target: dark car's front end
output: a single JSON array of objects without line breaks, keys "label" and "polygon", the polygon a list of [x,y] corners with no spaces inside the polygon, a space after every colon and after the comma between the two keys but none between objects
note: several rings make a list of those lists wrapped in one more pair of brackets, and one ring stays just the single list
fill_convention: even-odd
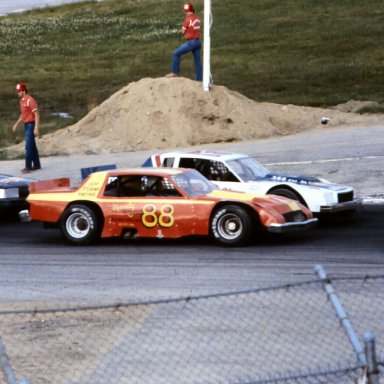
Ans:
[{"label": "dark car's front end", "polygon": [[31,179],[16,177],[8,175],[0,174],[0,217],[2,220],[13,217],[23,210],[28,209],[29,205],[26,199],[29,193],[29,184],[35,180]]}]

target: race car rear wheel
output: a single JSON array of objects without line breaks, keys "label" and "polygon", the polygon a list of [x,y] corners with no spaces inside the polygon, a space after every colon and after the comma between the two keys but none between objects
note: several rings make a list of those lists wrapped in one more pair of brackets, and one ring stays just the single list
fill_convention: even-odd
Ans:
[{"label": "race car rear wheel", "polygon": [[67,208],[61,217],[60,224],[61,231],[64,237],[71,242],[77,244],[88,244],[95,240],[99,235],[99,224],[96,213],[88,206],[79,204],[74,204]]},{"label": "race car rear wheel", "polygon": [[248,242],[250,238],[252,229],[252,221],[248,212],[242,207],[234,205],[226,205],[221,207],[213,214],[211,222],[211,232],[214,239],[223,245],[239,246]]}]

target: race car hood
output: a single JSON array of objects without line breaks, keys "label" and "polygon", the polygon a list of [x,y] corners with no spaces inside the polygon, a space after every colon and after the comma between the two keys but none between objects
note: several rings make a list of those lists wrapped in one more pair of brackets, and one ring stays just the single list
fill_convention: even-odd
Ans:
[{"label": "race car hood", "polygon": [[25,178],[12,176],[3,174],[0,174],[0,189],[19,188],[17,187],[27,186],[32,182],[33,182],[37,180]]},{"label": "race car hood", "polygon": [[268,173],[267,175],[257,181],[269,181],[283,183],[290,183],[309,186],[313,187],[324,188],[332,190],[344,190],[345,186],[337,184],[334,184],[326,180],[314,177],[302,176],[295,176],[278,173]]}]

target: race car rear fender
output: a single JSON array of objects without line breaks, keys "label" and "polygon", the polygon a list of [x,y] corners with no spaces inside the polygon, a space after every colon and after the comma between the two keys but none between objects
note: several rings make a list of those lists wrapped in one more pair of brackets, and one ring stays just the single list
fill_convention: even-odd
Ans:
[{"label": "race car rear fender", "polygon": [[60,219],[61,215],[65,208],[66,202],[49,201],[29,200],[30,207],[29,210],[29,215],[31,219],[44,222],[56,223]]}]

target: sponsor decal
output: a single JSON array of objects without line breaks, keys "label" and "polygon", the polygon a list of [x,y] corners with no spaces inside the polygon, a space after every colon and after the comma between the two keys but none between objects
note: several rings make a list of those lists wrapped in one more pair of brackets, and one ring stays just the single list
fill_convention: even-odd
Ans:
[{"label": "sponsor decal", "polygon": [[113,204],[111,207],[111,211],[114,213],[120,213],[127,214],[129,218],[131,218],[133,217],[133,213],[135,209],[135,206],[132,202],[125,204]]},{"label": "sponsor decal", "polygon": [[78,193],[80,197],[84,197],[89,198],[96,197],[100,189],[101,183],[102,182],[96,181],[92,181],[94,182],[90,182],[83,186],[83,187]]},{"label": "sponsor decal", "polygon": [[213,218],[211,227],[213,235],[216,239],[220,239],[220,236],[217,229],[218,225],[217,225],[220,218],[225,214],[227,210],[224,208],[217,212]]},{"label": "sponsor decal", "polygon": [[71,213],[73,213],[77,212],[83,214],[86,218],[90,228],[93,229],[95,228],[95,223],[91,215],[85,210],[81,208],[77,208],[75,207],[71,209]]},{"label": "sponsor decal", "polygon": [[264,179],[279,182],[287,182],[304,185],[308,185],[312,183],[317,183],[321,181],[317,178],[311,177],[291,176],[280,174],[271,174],[273,173],[266,175]]}]

